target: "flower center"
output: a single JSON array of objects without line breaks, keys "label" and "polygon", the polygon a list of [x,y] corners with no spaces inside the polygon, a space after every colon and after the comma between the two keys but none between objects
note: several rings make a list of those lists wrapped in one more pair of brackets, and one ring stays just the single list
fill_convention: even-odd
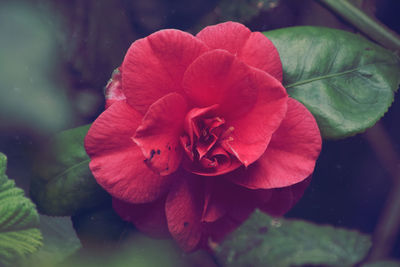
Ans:
[{"label": "flower center", "polygon": [[238,161],[232,154],[225,149],[224,143],[233,140],[232,134],[235,128],[227,126],[225,119],[216,115],[216,111],[219,105],[214,105],[206,108],[194,108],[188,113],[185,119],[185,132],[180,139],[187,156],[184,160],[184,167],[194,173],[202,175],[214,175],[226,173],[239,166]]}]

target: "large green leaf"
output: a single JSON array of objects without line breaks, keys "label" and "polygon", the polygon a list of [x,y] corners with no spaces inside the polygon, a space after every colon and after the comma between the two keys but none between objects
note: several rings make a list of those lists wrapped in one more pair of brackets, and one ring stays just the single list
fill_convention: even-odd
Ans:
[{"label": "large green leaf", "polygon": [[359,133],[372,126],[387,111],[393,100],[394,94],[400,83],[400,63],[399,58],[389,51],[368,41],[364,38],[348,32],[328,28],[304,26],[276,30],[263,33],[274,43],[278,50],[282,61],[283,69],[283,83],[291,97],[295,98],[304,104],[316,118],[322,134],[326,138],[341,138]]},{"label": "large green leaf", "polygon": [[86,125],[80,127],[64,131],[55,136],[51,142],[41,152],[37,157],[37,161],[31,185],[31,196],[42,213],[55,216],[68,216],[76,214],[80,211],[92,208],[103,204],[109,197],[105,191],[97,184],[88,166],[90,160],[85,151],[83,144],[84,138],[90,126]]},{"label": "large green leaf", "polygon": [[150,267],[154,266],[171,267],[205,266],[210,267],[217,267],[212,258],[206,251],[199,251],[189,254],[184,254],[174,241],[170,239],[157,239],[151,238],[137,231],[129,231],[123,242],[119,243],[117,248],[104,250],[98,249],[92,250],[84,249],[59,266],[90,267],[104,266],[105,267],[124,267],[128,266],[141,267]]},{"label": "large green leaf", "polygon": [[[147,237],[137,231],[131,223],[125,222],[116,214],[110,204],[91,211],[76,215],[72,217],[74,227],[83,245],[83,249],[65,262],[66,266],[99,266],[100,263],[103,266],[133,266],[137,267],[142,266],[172,266],[176,267],[181,266],[199,266],[216,267],[210,255],[204,251],[199,251],[188,255],[182,252],[177,245],[172,239],[166,240],[158,240]],[[154,257],[156,251],[157,257]]]},{"label": "large green leaf", "polygon": [[52,217],[44,215],[40,215],[40,225],[39,227],[43,236],[43,245],[38,252],[34,254],[22,263],[21,266],[26,267],[50,267],[59,266],[62,262],[68,258],[81,248],[81,244],[73,228],[70,217]]},{"label": "large green leaf", "polygon": [[24,196],[23,190],[15,187],[14,181],[8,179],[5,173],[6,169],[6,156],[0,152],[0,266],[7,266],[12,264],[29,254],[35,252],[42,244],[42,236],[38,228],[39,222],[39,217],[34,204],[29,199]]},{"label": "large green leaf", "polygon": [[320,226],[298,220],[275,219],[257,210],[241,227],[230,235],[216,250],[216,256],[219,262],[223,266],[273,266],[277,267],[309,265],[338,266],[352,266],[365,257],[371,245],[370,237],[357,232],[336,228],[329,226]]}]

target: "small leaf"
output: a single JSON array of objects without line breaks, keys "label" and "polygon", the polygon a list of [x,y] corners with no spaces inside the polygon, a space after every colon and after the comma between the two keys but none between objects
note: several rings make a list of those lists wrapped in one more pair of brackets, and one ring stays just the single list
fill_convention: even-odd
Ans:
[{"label": "small leaf", "polygon": [[371,245],[370,237],[356,232],[328,226],[320,226],[300,220],[282,219],[275,219],[257,210],[253,214],[240,228],[228,236],[228,237],[221,245],[216,248],[216,256],[219,263],[223,266],[274,266],[278,267],[307,265],[352,266],[365,257]]},{"label": "small leaf", "polygon": [[69,217],[52,217],[44,215],[40,215],[40,229],[43,235],[43,245],[38,252],[34,254],[20,266],[29,267],[58,266],[65,260],[81,248],[81,244],[76,235]]},{"label": "small leaf", "polygon": [[111,249],[124,239],[126,234],[133,226],[132,224],[124,221],[117,215],[110,204],[82,213],[78,214],[72,217],[73,226],[84,248],[88,248]]},{"label": "small leaf", "polygon": [[376,45],[357,35],[340,30],[318,27],[303,26],[276,30],[264,33],[274,44],[277,48],[281,58],[283,67],[283,83],[291,97],[295,98],[304,104],[316,118],[323,137],[337,139],[353,135],[359,133],[372,126],[383,116],[390,106],[400,82],[400,60],[395,54]]},{"label": "small leaf", "polygon": [[14,181],[7,178],[5,173],[6,169],[6,156],[0,152],[0,266],[8,266],[36,251],[42,244],[42,236],[38,228],[39,222],[39,217],[34,204],[29,199],[24,196],[24,191],[16,187]]},{"label": "small leaf", "polygon": [[37,157],[37,162],[35,165],[34,176],[31,182],[31,197],[37,205],[40,212],[48,215],[57,216],[70,216],[84,210],[99,206],[109,199],[108,195],[97,183],[92,175],[88,165],[90,160],[84,148],[83,141],[90,125],[87,125],[64,131],[55,136],[52,140]]}]

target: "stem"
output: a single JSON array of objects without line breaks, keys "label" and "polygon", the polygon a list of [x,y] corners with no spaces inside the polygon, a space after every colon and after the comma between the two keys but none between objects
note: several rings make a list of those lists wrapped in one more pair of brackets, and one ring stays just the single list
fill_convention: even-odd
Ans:
[{"label": "stem", "polygon": [[400,36],[398,35],[383,24],[367,15],[363,11],[352,4],[345,0],[315,0],[323,4],[335,12],[340,16],[366,35],[373,40],[377,42],[388,49],[400,52]]},{"label": "stem", "polygon": [[399,157],[394,149],[389,137],[380,123],[377,123],[374,127],[368,130],[365,134],[366,137],[382,165],[393,179],[393,185],[387,198],[385,206],[381,214],[373,236],[374,243],[369,255],[368,260],[377,260],[386,258],[390,253],[400,231],[400,178]]}]

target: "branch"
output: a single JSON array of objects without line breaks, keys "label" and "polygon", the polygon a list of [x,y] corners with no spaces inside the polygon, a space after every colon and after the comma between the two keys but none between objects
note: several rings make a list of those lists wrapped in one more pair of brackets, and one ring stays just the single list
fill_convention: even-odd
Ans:
[{"label": "branch", "polygon": [[378,21],[364,13],[363,11],[352,4],[345,0],[315,0],[326,6],[351,24],[367,36],[378,43],[387,48],[394,51],[400,52],[400,36]]},{"label": "branch", "polygon": [[387,198],[386,203],[380,217],[373,236],[374,243],[369,255],[368,260],[374,260],[383,259],[389,256],[400,230],[400,169],[398,165],[400,161],[398,156],[389,137],[385,131],[382,125],[378,122],[375,126],[368,130],[365,134],[366,139],[368,140],[378,159],[384,168],[389,174],[393,180],[393,185]]}]

